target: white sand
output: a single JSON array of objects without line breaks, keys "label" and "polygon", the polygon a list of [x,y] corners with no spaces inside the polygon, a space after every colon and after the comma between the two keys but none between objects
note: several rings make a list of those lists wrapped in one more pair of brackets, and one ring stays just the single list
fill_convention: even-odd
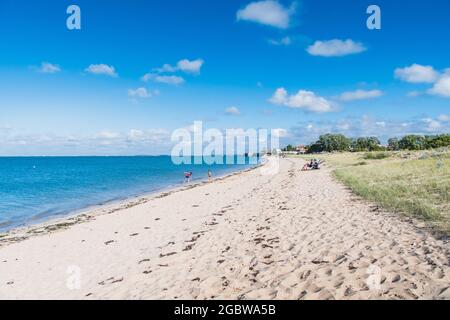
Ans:
[{"label": "white sand", "polygon": [[[56,225],[48,224],[43,227],[17,231],[0,240],[0,298],[75,299],[170,299],[174,298],[201,299],[219,298],[232,299],[411,299],[450,299],[450,243],[436,239],[415,223],[399,216],[378,210],[374,206],[357,199],[345,188],[332,180],[329,169],[313,172],[301,172],[302,160],[282,159],[280,172],[273,176],[261,175],[259,169],[237,175],[209,184],[156,197],[151,197],[94,210],[76,219],[67,219]],[[80,271],[80,289],[76,288],[76,271]]]}]

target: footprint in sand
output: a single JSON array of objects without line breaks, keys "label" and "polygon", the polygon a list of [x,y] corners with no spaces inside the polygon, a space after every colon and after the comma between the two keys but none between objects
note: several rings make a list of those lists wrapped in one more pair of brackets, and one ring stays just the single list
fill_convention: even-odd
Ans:
[{"label": "footprint in sand", "polygon": [[169,252],[171,253],[163,254],[162,253],[158,256],[161,258],[171,256],[177,254],[177,252]]},{"label": "footprint in sand", "polygon": [[139,261],[138,264],[141,264],[146,262],[150,262],[150,259],[143,259]]},{"label": "footprint in sand", "polygon": [[117,278],[114,277],[110,277],[112,278],[109,278],[105,280],[98,283],[98,285],[104,286],[102,285],[112,284],[120,282],[121,282],[125,279],[123,277],[115,279]]}]

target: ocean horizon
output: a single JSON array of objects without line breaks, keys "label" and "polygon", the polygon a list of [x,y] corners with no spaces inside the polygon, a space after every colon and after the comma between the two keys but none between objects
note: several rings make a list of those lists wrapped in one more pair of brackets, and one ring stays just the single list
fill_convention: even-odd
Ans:
[{"label": "ocean horizon", "polygon": [[254,158],[234,156],[237,161],[238,157],[243,164],[190,164],[175,165],[170,156],[165,155],[155,156],[26,156],[0,157],[0,229],[0,233],[16,228],[44,222],[53,218],[60,217],[97,205],[103,205],[108,203],[181,186],[185,183],[184,172],[191,171],[193,175],[190,183],[207,180],[207,174],[210,169],[214,177],[222,176],[254,166]]}]

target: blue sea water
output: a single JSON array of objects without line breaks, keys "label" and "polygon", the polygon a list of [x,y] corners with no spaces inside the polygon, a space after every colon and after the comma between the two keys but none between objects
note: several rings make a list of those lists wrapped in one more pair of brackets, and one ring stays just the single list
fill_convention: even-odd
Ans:
[{"label": "blue sea water", "polygon": [[214,178],[236,171],[243,170],[251,166],[249,158],[245,158],[246,164],[221,165],[217,164],[209,166],[205,164],[197,165],[175,165],[169,156],[147,157],[0,157],[0,231],[5,231],[12,228],[44,221],[53,217],[76,211],[93,205],[97,205],[146,193],[153,192],[184,184],[184,171],[193,171],[192,181],[206,180],[208,168],[212,171]]}]

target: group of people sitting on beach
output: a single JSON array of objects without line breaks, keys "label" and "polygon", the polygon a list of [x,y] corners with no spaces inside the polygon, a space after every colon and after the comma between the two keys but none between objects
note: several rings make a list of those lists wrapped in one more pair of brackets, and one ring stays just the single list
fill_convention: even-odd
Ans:
[{"label": "group of people sitting on beach", "polygon": [[315,170],[320,170],[320,167],[323,162],[321,160],[315,159],[311,159],[310,162],[306,163],[303,167],[302,171]]}]

